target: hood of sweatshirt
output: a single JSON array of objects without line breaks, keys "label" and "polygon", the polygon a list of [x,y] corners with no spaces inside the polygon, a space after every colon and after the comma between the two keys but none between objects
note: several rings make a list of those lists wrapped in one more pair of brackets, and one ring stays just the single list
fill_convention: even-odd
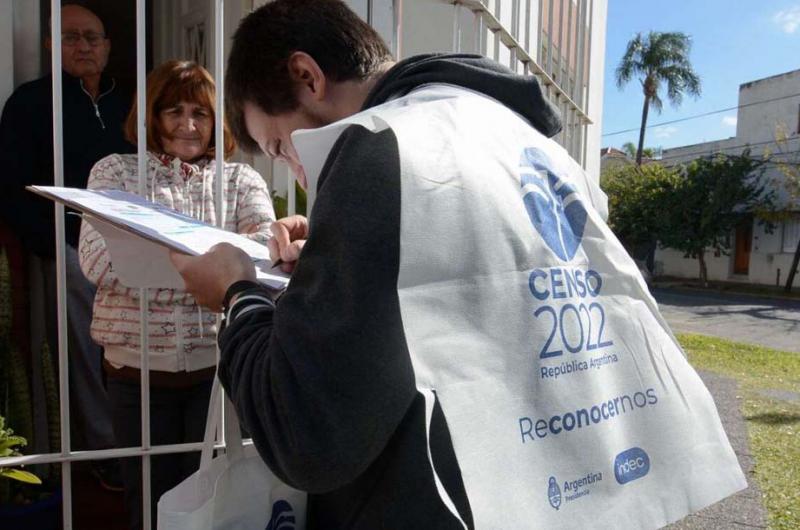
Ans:
[{"label": "hood of sweatshirt", "polygon": [[365,101],[363,109],[379,105],[389,100],[403,96],[422,85],[440,83],[453,85],[479,92],[496,100],[523,117],[538,131],[547,137],[555,136],[562,128],[560,112],[545,97],[538,79],[533,76],[523,76],[515,73],[508,68],[479,55],[465,54],[426,54],[412,57],[398,63],[389,70],[375,85]]}]

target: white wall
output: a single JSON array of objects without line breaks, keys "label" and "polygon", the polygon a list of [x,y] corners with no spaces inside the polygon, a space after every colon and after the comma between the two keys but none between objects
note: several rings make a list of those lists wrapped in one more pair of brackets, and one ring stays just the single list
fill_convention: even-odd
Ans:
[{"label": "white wall", "polygon": [[[655,255],[656,273],[681,278],[699,278],[699,261],[695,258],[685,258],[682,252],[672,249],[664,249],[658,248]],[[722,255],[716,257],[713,251],[707,251],[705,257],[708,279],[712,281],[730,281],[730,272],[732,267],[731,256]]]},{"label": "white wall", "polygon": [[[709,280],[716,281],[745,281],[758,284],[775,285],[779,269],[781,281],[785,279],[793,258],[793,252],[782,252],[783,233],[781,223],[778,223],[772,233],[768,232],[765,225],[754,222],[748,276],[733,276],[733,247],[729,251],[729,255],[715,256],[713,251],[707,251],[706,258]],[[683,253],[673,249],[658,249],[655,256],[657,272],[664,275],[685,278],[698,278],[699,268],[697,260],[683,257]],[[730,240],[735,241],[734,234]]]},{"label": "white wall", "polygon": [[600,152],[602,145],[602,120],[605,54],[608,2],[604,0],[595,0],[593,4],[590,56],[588,114],[593,123],[588,128],[586,141],[585,164],[587,173],[599,183],[600,173]]},{"label": "white wall", "polygon": [[40,30],[40,15],[39,2],[28,0],[14,0],[14,83],[16,88],[23,83],[36,79],[41,76],[41,55],[43,51],[43,37]]},{"label": "white wall", "polygon": [[[0,0],[0,71],[5,72],[13,72],[14,62],[13,51],[14,53],[13,32],[13,4],[12,0]],[[4,104],[7,99],[13,91],[14,87],[14,79],[13,75],[0,76],[0,109]]]},{"label": "white wall", "polygon": [[800,70],[794,71],[740,85],[739,100],[739,106],[780,98],[786,98],[763,104],[757,104],[739,109],[737,124],[737,138],[740,144],[761,142],[775,140],[777,129],[784,128],[789,137],[798,138],[798,114],[800,107]]},{"label": "white wall", "polygon": [[42,40],[40,35],[39,22],[40,13],[39,3],[31,0],[0,0],[0,71],[6,75],[0,76],[0,109],[15,88],[24,83],[35,79],[41,76],[40,64],[42,49]]}]

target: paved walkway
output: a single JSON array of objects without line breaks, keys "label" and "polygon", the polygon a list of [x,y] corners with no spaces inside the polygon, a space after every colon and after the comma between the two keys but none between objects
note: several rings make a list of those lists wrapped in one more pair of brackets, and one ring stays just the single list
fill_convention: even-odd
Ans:
[{"label": "paved walkway", "polygon": [[750,452],[745,421],[741,413],[740,401],[737,395],[737,382],[733,379],[708,372],[700,372],[701,377],[713,396],[723,425],[748,481],[748,488],[676,523],[667,527],[671,530],[717,530],[767,528],[767,516],[762,500],[761,492],[754,480],[753,473],[754,459]]},{"label": "paved walkway", "polygon": [[761,345],[777,349],[800,353],[800,301],[759,298],[740,295],[722,294],[666,289],[653,289],[653,294],[659,304],[662,313],[674,331],[711,335],[735,341]]}]

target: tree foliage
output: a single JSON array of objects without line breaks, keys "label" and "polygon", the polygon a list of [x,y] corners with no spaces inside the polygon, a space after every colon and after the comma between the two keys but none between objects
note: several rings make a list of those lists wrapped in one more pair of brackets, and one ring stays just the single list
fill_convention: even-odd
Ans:
[{"label": "tree foliage", "polygon": [[674,189],[664,196],[662,204],[662,224],[658,234],[661,245],[683,251],[685,256],[698,259],[700,280],[707,284],[706,251],[711,250],[726,254],[730,249],[731,233],[742,223],[758,219],[771,229],[771,224],[767,219],[775,204],[775,193],[764,176],[762,160],[751,158],[748,150],[737,156],[720,155],[695,160],[681,169]]},{"label": "tree foliage", "polygon": [[[637,149],[636,145],[632,142],[627,142],[622,145],[621,149],[629,158],[635,158],[637,154]],[[656,152],[654,148],[650,147],[642,148],[642,156],[648,158],[654,158]]]},{"label": "tree foliage", "polygon": [[740,223],[747,222],[754,217],[769,226],[769,214],[774,208],[775,194],[763,176],[763,161],[751,158],[747,150],[740,156],[719,155],[712,158],[703,158],[676,168],[666,168],[658,164],[614,168],[602,176],[601,185],[609,197],[609,225],[629,250],[656,240],[664,247],[673,248],[698,261],[700,280],[707,282],[705,252],[710,250],[727,253],[730,248],[730,235]]},{"label": "tree foliage", "polygon": [[609,204],[609,225],[626,248],[631,252],[640,247],[647,246],[657,239],[660,227],[661,205],[664,195],[674,188],[679,177],[676,171],[666,168],[659,164],[649,164],[640,167],[635,165],[619,166],[607,170],[601,177],[601,186],[608,196]]}]

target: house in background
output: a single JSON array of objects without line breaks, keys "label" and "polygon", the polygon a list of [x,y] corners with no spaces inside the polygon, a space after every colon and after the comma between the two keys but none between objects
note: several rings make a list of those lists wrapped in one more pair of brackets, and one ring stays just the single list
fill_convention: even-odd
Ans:
[{"label": "house in background", "polygon": [[600,151],[600,167],[601,175],[610,170],[625,166],[629,166],[635,164],[635,160],[629,156],[626,152],[612,147],[603,147]]},{"label": "house in background", "polygon": [[[739,85],[739,93],[736,135],[731,138],[663,150],[662,163],[667,166],[680,164],[719,153],[738,155],[748,148],[752,157],[772,156],[779,160],[800,163],[800,69]],[[719,281],[740,281],[761,284],[781,284],[785,279],[800,238],[800,196],[793,196],[787,176],[771,164],[764,175],[770,179],[777,196],[778,208],[783,212],[785,219],[777,224],[771,234],[757,219],[748,219],[730,235],[730,255],[709,253],[706,259],[709,279]],[[698,274],[696,259],[684,258],[681,252],[670,249],[658,249],[655,256],[656,274],[680,277],[695,278]]]}]

